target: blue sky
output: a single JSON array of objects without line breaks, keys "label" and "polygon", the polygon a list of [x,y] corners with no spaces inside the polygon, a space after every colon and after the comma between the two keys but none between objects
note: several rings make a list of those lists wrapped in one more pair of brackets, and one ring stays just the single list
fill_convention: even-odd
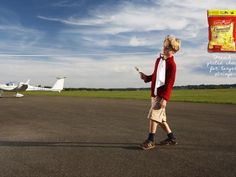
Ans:
[{"label": "blue sky", "polygon": [[[146,87],[150,86],[141,82],[133,66],[138,66],[145,74],[151,74],[153,70],[155,59],[160,52],[163,38],[169,34],[174,35],[182,40],[182,50],[176,54],[177,72],[176,85],[203,84],[229,84],[236,83],[235,54],[217,54],[207,53],[208,36],[207,9],[232,9],[236,4],[235,0],[213,0],[209,1],[201,0],[196,1],[188,0],[121,0],[24,0],[0,0],[0,65],[1,83],[16,80],[26,80],[30,78],[32,84],[51,85],[57,76],[67,76],[66,87],[94,87],[98,88],[129,87]],[[230,65],[231,69],[230,73],[215,74],[210,68],[209,63],[216,60],[231,61]],[[220,70],[225,63],[219,66],[219,72],[224,72]]]}]

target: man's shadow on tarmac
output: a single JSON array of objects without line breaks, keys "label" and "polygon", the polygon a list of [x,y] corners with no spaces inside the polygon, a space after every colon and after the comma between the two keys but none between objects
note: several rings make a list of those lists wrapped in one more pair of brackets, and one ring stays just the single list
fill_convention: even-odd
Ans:
[{"label": "man's shadow on tarmac", "polygon": [[87,148],[116,148],[121,149],[136,150],[140,150],[139,144],[137,143],[112,143],[94,142],[37,142],[31,141],[33,142],[25,141],[0,141],[0,148],[1,146],[12,147],[68,147]]}]

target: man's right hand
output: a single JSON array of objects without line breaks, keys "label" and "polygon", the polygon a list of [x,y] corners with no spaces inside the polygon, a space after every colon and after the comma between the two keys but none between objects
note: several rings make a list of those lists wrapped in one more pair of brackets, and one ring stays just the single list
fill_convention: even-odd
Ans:
[{"label": "man's right hand", "polygon": [[143,81],[144,79],[145,84],[147,81],[147,77],[144,73],[140,72],[140,77]]}]

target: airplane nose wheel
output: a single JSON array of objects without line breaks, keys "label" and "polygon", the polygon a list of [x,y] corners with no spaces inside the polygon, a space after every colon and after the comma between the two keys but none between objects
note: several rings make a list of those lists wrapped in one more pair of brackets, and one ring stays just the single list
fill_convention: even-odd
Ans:
[{"label": "airplane nose wheel", "polygon": [[23,97],[25,95],[18,93],[17,92],[15,96],[18,98]]}]

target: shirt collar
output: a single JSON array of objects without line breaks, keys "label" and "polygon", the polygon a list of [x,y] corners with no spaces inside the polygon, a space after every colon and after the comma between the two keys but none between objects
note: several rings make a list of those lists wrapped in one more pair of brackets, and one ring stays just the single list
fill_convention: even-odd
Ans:
[{"label": "shirt collar", "polygon": [[160,54],[160,59],[165,60],[173,59],[173,54],[171,57],[165,58],[163,54]]}]

